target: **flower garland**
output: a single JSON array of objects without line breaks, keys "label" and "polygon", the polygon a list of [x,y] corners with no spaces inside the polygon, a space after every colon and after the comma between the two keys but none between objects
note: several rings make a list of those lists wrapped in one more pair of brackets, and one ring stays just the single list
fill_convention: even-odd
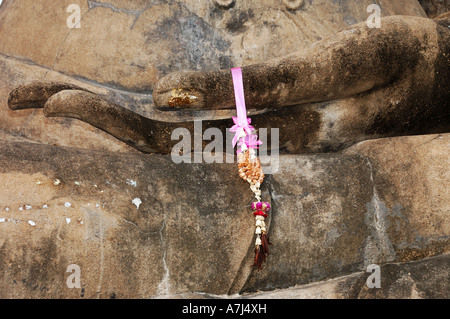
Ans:
[{"label": "flower garland", "polygon": [[233,117],[234,126],[229,131],[235,133],[232,143],[234,148],[237,144],[239,147],[237,151],[239,176],[250,184],[250,189],[254,192],[257,202],[253,202],[251,206],[255,218],[256,236],[254,265],[260,270],[269,252],[269,246],[270,244],[264,219],[268,217],[267,213],[270,209],[270,204],[267,202],[261,202],[261,192],[260,187],[264,179],[264,176],[259,159],[256,155],[255,149],[258,149],[258,145],[262,144],[258,137],[254,128],[251,124],[251,119],[247,118],[244,94],[241,68],[231,68],[236,104],[237,117]]}]

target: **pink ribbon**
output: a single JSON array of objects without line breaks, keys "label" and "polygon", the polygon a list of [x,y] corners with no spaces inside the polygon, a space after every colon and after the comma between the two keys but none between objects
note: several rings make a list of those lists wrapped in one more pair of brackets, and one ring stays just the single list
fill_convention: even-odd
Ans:
[{"label": "pink ribbon", "polygon": [[[257,139],[257,135],[251,132],[255,130],[253,126],[251,126],[251,119],[247,118],[243,85],[242,74],[241,68],[232,68],[231,70],[233,82],[236,105],[237,117],[233,117],[233,121],[235,125],[231,127],[230,132],[235,132],[232,142],[234,148],[239,140],[240,140],[238,145],[241,146],[245,143],[248,148],[254,148],[263,143]],[[241,150],[236,151],[239,153]]]},{"label": "pink ribbon", "polygon": [[254,130],[254,127],[250,125],[251,121],[251,119],[249,118],[245,118],[245,123],[244,121],[240,121],[238,117],[233,117],[233,122],[236,124],[230,128],[230,132],[235,132],[235,134],[232,141],[233,147],[235,147],[238,140],[248,135],[251,135],[253,130]]},{"label": "pink ribbon", "polygon": [[[250,134],[252,135],[248,135],[244,138],[238,143],[238,146],[242,146],[244,143],[248,149],[253,148],[258,149],[258,145],[262,145],[262,141],[256,139],[258,138],[256,134]],[[237,151],[240,152],[240,150]]]}]

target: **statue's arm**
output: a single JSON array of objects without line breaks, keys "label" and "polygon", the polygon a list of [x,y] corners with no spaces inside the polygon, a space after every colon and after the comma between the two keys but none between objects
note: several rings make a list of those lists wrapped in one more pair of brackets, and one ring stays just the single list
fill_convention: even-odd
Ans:
[{"label": "statue's arm", "polygon": [[[271,108],[344,98],[368,91],[391,83],[415,67],[421,57],[417,49],[422,45],[423,34],[435,32],[434,20],[414,17],[395,16],[383,18],[381,28],[369,29],[365,23],[359,24],[343,31],[332,37],[324,39],[291,55],[262,63],[243,67],[244,87],[247,106],[255,109]],[[229,70],[204,72],[200,71],[178,72],[167,75],[157,83],[153,95],[155,104],[163,109],[169,107],[212,109],[234,108],[233,86]],[[180,95],[180,89],[193,99],[184,104],[182,100],[177,103],[170,103],[175,95]]]},{"label": "statue's arm", "polygon": [[[352,97],[353,103],[338,103],[339,107],[347,105],[350,110],[359,109],[363,106],[371,109],[372,119],[364,112],[356,112],[350,123],[366,123],[348,136],[344,134],[346,143],[353,143],[364,137],[423,132],[414,128],[402,129],[405,114],[424,112],[448,128],[448,104],[450,93],[448,77],[450,73],[450,31],[448,19],[437,22],[430,19],[407,17],[392,17],[383,19],[382,29],[369,29],[362,25],[344,31],[333,38],[326,39],[290,56],[243,68],[246,103],[249,108],[274,108],[264,113],[252,116],[259,127],[281,128],[279,146],[292,152],[307,151],[305,147],[309,142],[318,147],[310,149],[316,151],[322,147],[317,137],[328,132],[322,128],[328,126],[317,110],[320,106],[311,104],[296,108],[276,108],[282,106]],[[8,104],[11,109],[44,108],[44,115],[76,118],[105,131],[142,152],[169,154],[176,141],[172,141],[171,135],[175,128],[185,128],[193,135],[194,122],[171,123],[149,119],[81,88],[66,83],[42,83],[38,82],[16,88],[10,94]],[[229,70],[210,72],[177,72],[161,79],[153,92],[154,101],[160,108],[168,107],[174,91],[179,98],[181,89],[187,92],[187,99],[178,99],[174,105],[181,108],[234,108],[233,86]],[[215,127],[224,132],[231,125],[229,119],[203,121],[203,128]],[[391,107],[389,94],[397,89],[402,96],[395,108]],[[419,117],[412,116],[411,120],[413,124],[423,120]],[[335,150],[342,147],[338,133]],[[363,92],[372,92],[370,100],[366,99]],[[366,133],[365,127],[369,127],[376,135]],[[183,102],[192,98],[194,102],[183,106]],[[345,113],[341,121],[347,122],[349,114]],[[386,108],[391,113],[387,118],[385,112]],[[358,100],[352,96],[360,94]],[[374,118],[379,121],[373,125]]]}]

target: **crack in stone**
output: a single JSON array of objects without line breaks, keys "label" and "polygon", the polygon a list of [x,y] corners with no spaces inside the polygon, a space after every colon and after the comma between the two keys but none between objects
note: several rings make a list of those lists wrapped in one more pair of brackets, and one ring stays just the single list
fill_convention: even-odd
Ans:
[{"label": "crack in stone", "polygon": [[160,240],[164,250],[163,254],[162,263],[163,261],[164,274],[162,279],[157,288],[157,294],[158,296],[163,295],[170,295],[170,274],[169,269],[167,266],[166,256],[167,252],[167,246],[164,237],[163,231],[166,225],[164,220],[162,224],[162,226],[159,233],[160,233]]},{"label": "crack in stone", "polygon": [[295,25],[299,32],[301,32],[305,37],[308,41],[312,41],[313,42],[310,35],[309,35],[304,31],[304,27],[302,27],[297,19],[289,12],[285,9],[281,9],[280,11]]},{"label": "crack in stone", "polygon": [[[54,71],[55,69],[55,67],[58,62],[61,50],[67,39],[72,32],[75,28],[70,28],[66,35],[59,46],[57,50],[57,52],[55,56],[54,62],[52,66],[48,68],[47,72],[43,75],[42,80],[43,80],[46,78],[49,71]],[[85,16],[90,10],[89,8],[86,12],[84,12],[80,18],[79,24],[80,22],[80,25],[82,21]]]},{"label": "crack in stone", "polygon": [[439,134],[429,140],[420,144],[416,145],[413,146],[414,150],[415,149],[426,144],[428,144],[432,142],[437,139],[443,138],[443,135],[441,134]]},{"label": "crack in stone", "polygon": [[134,223],[123,218],[123,220],[124,222],[132,225],[139,229],[139,227]]},{"label": "crack in stone", "polygon": [[140,14],[142,10],[129,10],[121,8],[118,8],[113,5],[109,3],[105,3],[97,1],[88,0],[88,5],[89,9],[97,8],[99,7],[108,8],[117,13],[124,13],[137,16],[136,15]]},{"label": "crack in stone", "polygon": [[135,20],[134,18],[132,25],[131,23],[130,30],[132,30],[133,29],[136,23],[143,13],[148,8],[154,4],[154,2],[153,2],[144,8],[140,10],[131,10],[120,8],[118,8],[113,5],[109,3],[105,3],[97,1],[88,0],[88,6],[89,10],[101,7],[102,8],[107,8],[111,10],[116,13],[123,13],[135,16]]},{"label": "crack in stone", "polygon": [[[366,159],[370,172],[370,179],[372,183],[372,198],[370,202],[366,204],[367,211],[366,216],[366,223],[373,224],[375,232],[369,235],[369,243],[366,244],[364,262],[365,265],[376,261],[370,261],[372,253],[369,252],[371,249],[371,244],[376,246],[372,248],[376,250],[374,258],[384,257],[383,262],[391,262],[395,260],[396,254],[387,232],[387,222],[388,224],[387,215],[389,214],[389,210],[379,196],[374,179],[373,168],[371,161],[368,157],[362,156]],[[371,212],[373,212],[373,221],[370,216]]]},{"label": "crack in stone", "polygon": [[144,12],[155,4],[156,4],[160,1],[154,1],[149,4],[143,8],[139,10],[130,10],[122,8],[118,8],[112,4],[108,3],[99,2],[99,1],[88,0],[88,4],[89,10],[97,8],[107,8],[111,10],[116,13],[123,13],[136,16],[132,23],[130,27],[130,30],[132,30],[139,19]]}]

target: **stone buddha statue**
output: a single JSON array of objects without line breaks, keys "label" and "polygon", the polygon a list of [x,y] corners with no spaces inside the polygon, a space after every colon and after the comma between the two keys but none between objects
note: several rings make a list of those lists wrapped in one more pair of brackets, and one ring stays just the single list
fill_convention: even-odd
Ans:
[{"label": "stone buddha statue", "polygon": [[[289,287],[354,273],[370,262],[397,262],[415,260],[409,246],[419,245],[429,256],[445,251],[445,240],[432,232],[400,241],[387,224],[378,225],[390,215],[399,225],[405,223],[401,204],[384,205],[384,195],[375,191],[378,181],[367,158],[353,155],[315,155],[343,151],[359,142],[388,137],[450,132],[450,13],[438,12],[430,19],[417,0],[377,1],[374,11],[367,10],[375,1],[279,0],[149,1],[85,1],[74,7],[39,0],[30,5],[6,0],[0,4],[0,101],[0,136],[2,143],[0,178],[8,191],[0,197],[0,211],[5,214],[0,244],[5,261],[0,266],[3,275],[0,288],[4,295],[90,297],[161,297],[194,292],[222,295]],[[175,165],[168,157],[175,143],[171,133],[178,128],[185,128],[194,135],[195,121],[202,121],[203,129],[216,127],[225,133],[232,123],[235,105],[230,71],[231,67],[242,67],[246,105],[255,128],[279,128],[278,150],[290,169],[302,168],[294,174],[268,176],[262,194],[272,201],[273,219],[268,222],[276,253],[260,273],[251,268],[252,236],[248,208],[252,201],[251,193],[233,173],[234,165]],[[83,275],[81,288],[65,289],[66,266],[77,263]],[[318,177],[339,182],[313,186]],[[13,244],[24,234],[28,234],[28,244]],[[361,282],[352,277],[343,286]],[[378,27],[367,22],[379,18]],[[315,191],[299,187],[301,181]],[[217,184],[222,177],[227,190]],[[24,264],[17,269],[16,260],[21,259]],[[340,167],[339,175],[329,167]],[[298,153],[314,156],[297,158]],[[284,202],[295,198],[296,205]],[[323,202],[318,194],[328,194]],[[304,230],[293,229],[300,223]]]},{"label": "stone buddha statue", "polygon": [[[127,65],[105,64],[108,49],[76,59],[71,58],[78,47],[95,52],[97,37],[82,34],[91,30],[67,30],[67,36],[53,61],[47,56],[35,57],[48,65],[54,62],[54,69],[103,83],[108,82],[112,90],[122,89],[121,97],[112,98],[75,85],[39,81],[16,89],[9,96],[9,106],[13,109],[44,107],[45,116],[74,117],[103,130],[141,151],[167,154],[174,145],[169,134],[177,127],[193,128],[192,119],[204,120],[204,127],[217,127],[225,131],[235,106],[229,67],[243,66],[246,102],[259,127],[289,127],[280,131],[280,150],[289,153],[336,151],[363,140],[389,136],[444,132],[448,131],[448,104],[448,16],[428,19],[417,15],[421,8],[412,5],[401,8],[417,16],[387,16],[403,12],[393,4],[386,5],[381,28],[370,28],[364,19],[369,17],[364,2],[337,19],[336,12],[347,10],[323,3],[305,4],[301,1],[270,2],[258,8],[250,2],[229,1],[229,6],[214,1],[201,9],[192,4],[156,3],[140,9],[119,9],[89,0],[83,23],[85,29],[93,28],[90,18],[98,8],[108,15],[119,13],[132,22],[128,29],[113,35],[104,34],[101,43],[120,43],[127,33],[139,34],[143,50],[140,57],[133,57]],[[18,43],[2,44],[11,52],[23,50]],[[172,105],[176,95],[193,97],[185,101]],[[158,17],[149,28],[144,22],[147,17]],[[136,59],[147,59],[146,65],[139,67]],[[94,63],[90,57],[102,62]]]}]

